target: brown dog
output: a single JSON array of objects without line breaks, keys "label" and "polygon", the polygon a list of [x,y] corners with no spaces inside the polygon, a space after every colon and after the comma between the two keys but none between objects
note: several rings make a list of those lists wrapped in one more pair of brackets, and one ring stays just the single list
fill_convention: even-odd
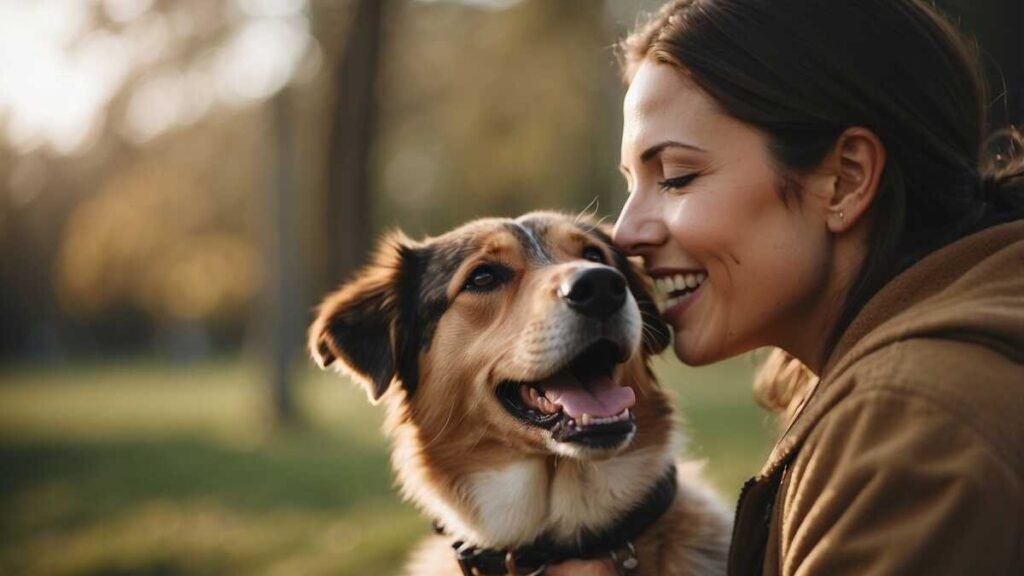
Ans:
[{"label": "brown dog", "polygon": [[383,242],[373,263],[324,302],[310,331],[310,349],[321,366],[337,365],[366,386],[372,402],[383,401],[388,409],[387,433],[393,441],[392,460],[403,494],[434,519],[440,534],[421,545],[408,566],[408,574],[542,574],[546,565],[574,558],[613,558],[622,575],[724,574],[730,527],[725,509],[702,484],[693,465],[673,462],[676,445],[671,407],[648,366],[647,358],[667,346],[670,336],[642,277],[594,222],[552,213],[532,213],[517,219],[484,219],[423,242],[413,242],[396,233]]}]

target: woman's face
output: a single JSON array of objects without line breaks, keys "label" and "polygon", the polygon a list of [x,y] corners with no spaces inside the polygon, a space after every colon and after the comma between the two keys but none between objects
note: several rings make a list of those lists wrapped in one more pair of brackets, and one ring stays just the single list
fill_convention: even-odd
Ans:
[{"label": "woman's face", "polygon": [[665,305],[663,315],[675,330],[675,352],[682,361],[695,365],[710,363],[763,345],[798,347],[809,337],[824,340],[826,334],[813,334],[823,309],[830,265],[830,238],[825,221],[826,201],[816,192],[830,185],[825,174],[811,174],[797,178],[803,192],[788,195],[784,202],[780,174],[774,169],[764,134],[720,111],[711,99],[675,66],[647,61],[638,69],[625,98],[621,159],[630,194],[617,222],[614,242],[630,254],[642,256],[648,272],[656,279],[657,291]]}]

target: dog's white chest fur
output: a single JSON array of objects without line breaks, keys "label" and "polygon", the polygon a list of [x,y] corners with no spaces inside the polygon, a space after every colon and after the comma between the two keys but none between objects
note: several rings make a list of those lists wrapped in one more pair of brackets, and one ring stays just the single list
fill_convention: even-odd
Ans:
[{"label": "dog's white chest fur", "polygon": [[475,473],[469,478],[468,491],[474,511],[480,539],[489,545],[504,546],[527,544],[546,532],[560,539],[571,540],[581,528],[600,528],[612,522],[630,506],[640,500],[670,461],[668,450],[660,449],[639,451],[603,461],[586,462],[564,461],[551,472],[543,459],[527,459],[514,462],[502,468]]},{"label": "dog's white chest fur", "polygon": [[535,539],[543,530],[548,507],[547,476],[544,461],[540,459],[531,459],[515,462],[501,469],[474,473],[469,482],[469,491],[478,519],[478,525],[484,537],[495,542],[527,543]]},{"label": "dog's white chest fur", "polygon": [[666,449],[647,449],[633,452],[602,461],[565,463],[554,476],[551,488],[551,502],[548,521],[548,530],[557,538],[572,539],[582,526],[593,529],[605,527],[642,499],[647,491],[657,480],[672,460]]}]

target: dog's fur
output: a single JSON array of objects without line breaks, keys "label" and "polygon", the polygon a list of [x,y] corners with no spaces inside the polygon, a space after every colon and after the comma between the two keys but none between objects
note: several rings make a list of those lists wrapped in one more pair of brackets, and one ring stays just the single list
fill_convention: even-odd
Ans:
[{"label": "dog's fur", "polygon": [[[404,496],[443,526],[451,536],[481,547],[501,549],[527,545],[542,535],[567,544],[586,531],[601,532],[638,504],[673,463],[678,446],[671,406],[647,365],[650,354],[662,351],[670,337],[640,271],[612,247],[608,234],[588,218],[534,212],[519,219],[480,219],[437,238],[415,243],[397,232],[384,240],[372,264],[323,302],[309,335],[311,352],[321,366],[336,365],[365,385],[372,403],[384,402],[388,412],[386,430],[392,441],[392,463]],[[635,391],[635,433],[615,447],[589,447],[553,440],[551,432],[512,416],[496,395],[499,382],[542,380],[583,350],[603,329],[619,333],[631,355],[614,369],[614,379]],[[635,542],[642,575],[724,574],[730,527],[725,509],[703,484],[694,465],[678,463],[679,492],[670,508]],[[620,312],[602,323],[580,320],[559,295],[559,287],[571,275],[587,267],[614,267],[628,282],[627,301]],[[409,575],[460,575],[448,536],[429,537],[408,564]],[[468,275],[483,262],[500,271],[497,287],[484,291],[466,290]],[[597,249],[604,263],[584,259],[586,247],[592,260]]]}]

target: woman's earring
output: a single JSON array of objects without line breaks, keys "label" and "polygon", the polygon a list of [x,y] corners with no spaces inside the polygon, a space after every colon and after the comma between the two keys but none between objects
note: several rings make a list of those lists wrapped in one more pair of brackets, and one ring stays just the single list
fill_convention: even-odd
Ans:
[{"label": "woman's earring", "polygon": [[839,213],[839,217],[841,221],[841,222],[845,222],[845,212],[842,210],[840,210]]}]

